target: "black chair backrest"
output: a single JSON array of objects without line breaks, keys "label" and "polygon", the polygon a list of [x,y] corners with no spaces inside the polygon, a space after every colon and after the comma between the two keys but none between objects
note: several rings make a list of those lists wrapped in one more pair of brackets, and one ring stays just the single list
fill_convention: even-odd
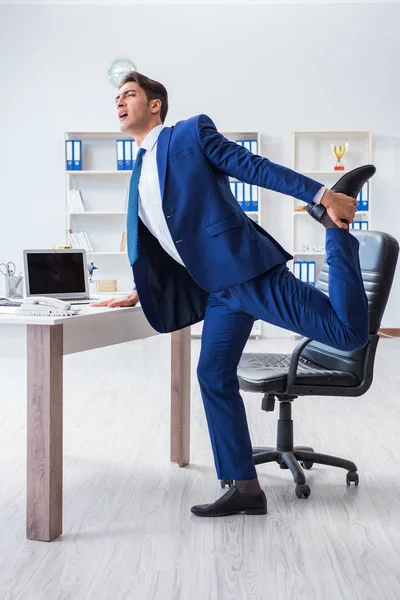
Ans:
[{"label": "black chair backrest", "polygon": [[[387,303],[393,280],[399,252],[399,245],[396,239],[389,234],[375,231],[368,231],[352,230],[352,234],[360,241],[359,256],[364,286],[368,300],[370,324],[370,334],[377,334]],[[308,360],[330,369],[335,369],[352,373],[361,381],[363,373],[364,359],[368,345],[362,349],[354,351],[340,351],[314,341],[304,349],[302,356]],[[328,294],[328,286],[329,266],[325,262],[320,273],[316,287]]]}]

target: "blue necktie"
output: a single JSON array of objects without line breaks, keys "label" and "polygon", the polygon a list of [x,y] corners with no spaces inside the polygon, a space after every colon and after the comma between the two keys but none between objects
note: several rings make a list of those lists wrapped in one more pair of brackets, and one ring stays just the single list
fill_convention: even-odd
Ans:
[{"label": "blue necktie", "polygon": [[130,181],[127,217],[127,248],[130,265],[133,266],[138,257],[138,210],[139,188],[139,182],[142,166],[143,155],[147,151],[141,148],[138,151],[135,162]]}]

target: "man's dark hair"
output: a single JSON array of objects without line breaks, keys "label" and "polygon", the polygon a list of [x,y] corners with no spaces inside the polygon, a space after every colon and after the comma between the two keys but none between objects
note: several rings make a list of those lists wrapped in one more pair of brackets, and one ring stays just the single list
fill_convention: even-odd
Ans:
[{"label": "man's dark hair", "polygon": [[124,75],[120,83],[120,87],[129,82],[136,82],[145,92],[148,101],[156,99],[161,100],[162,104],[160,114],[161,123],[164,123],[168,110],[168,94],[166,88],[160,83],[136,71],[130,71]]}]

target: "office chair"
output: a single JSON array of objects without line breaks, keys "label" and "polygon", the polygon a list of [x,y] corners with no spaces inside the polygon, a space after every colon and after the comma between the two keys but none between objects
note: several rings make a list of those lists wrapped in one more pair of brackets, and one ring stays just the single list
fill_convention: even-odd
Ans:
[{"label": "office chair", "polygon": [[[356,465],[348,460],[315,452],[311,447],[293,445],[292,401],[299,396],[360,396],[368,390],[372,383],[375,354],[379,339],[378,332],[391,288],[399,251],[399,245],[396,239],[389,234],[373,231],[361,231],[351,231],[360,241],[359,255],[364,285],[368,299],[370,324],[369,341],[364,348],[354,351],[340,351],[306,338],[298,343],[292,354],[258,353],[243,353],[237,369],[240,390],[263,393],[262,411],[274,411],[276,399],[281,404],[277,430],[277,448],[253,447],[253,456],[255,465],[276,461],[282,469],[290,469],[296,484],[296,497],[307,498],[310,494],[303,469],[311,469],[314,463],[340,467],[347,470],[347,485],[360,483]],[[324,262],[316,287],[328,293],[328,265]],[[230,480],[221,480],[221,488],[234,483]]]}]

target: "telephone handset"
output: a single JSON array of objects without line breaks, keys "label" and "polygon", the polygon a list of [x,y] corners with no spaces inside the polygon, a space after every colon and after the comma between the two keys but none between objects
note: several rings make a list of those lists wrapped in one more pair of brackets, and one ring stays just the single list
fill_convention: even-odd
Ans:
[{"label": "telephone handset", "polygon": [[78,313],[80,309],[74,307],[72,308],[70,303],[56,298],[36,296],[34,297],[29,297],[25,299],[20,307],[16,309],[15,314],[26,316],[72,316]]}]

